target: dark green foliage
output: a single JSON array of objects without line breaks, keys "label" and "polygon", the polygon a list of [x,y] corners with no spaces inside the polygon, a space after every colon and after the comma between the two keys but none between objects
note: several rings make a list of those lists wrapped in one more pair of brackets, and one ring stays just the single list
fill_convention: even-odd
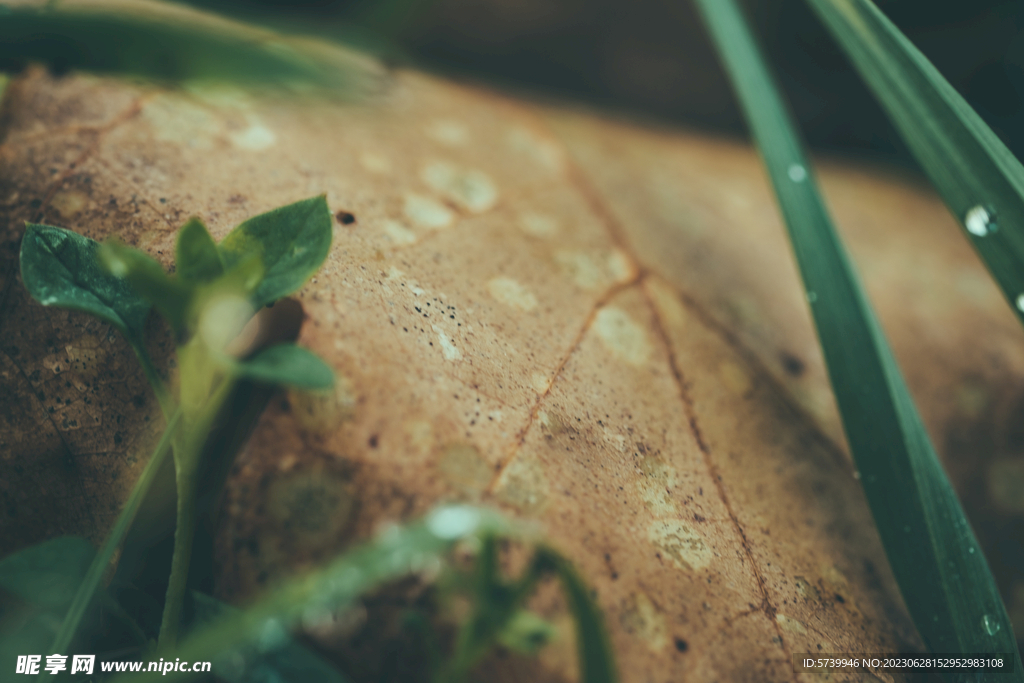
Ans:
[{"label": "dark green foliage", "polygon": [[75,69],[136,75],[170,82],[196,78],[321,87],[334,94],[349,95],[366,93],[379,76],[366,60],[331,43],[296,39],[170,2],[58,2],[41,0],[12,7],[0,6],[0,70],[16,70],[29,61],[43,62],[58,72]]},{"label": "dark green foliage", "polygon": [[258,254],[264,267],[263,277],[252,296],[254,306],[258,308],[297,291],[320,267],[329,252],[332,238],[332,217],[324,195],[285,206],[247,220],[235,228],[218,246],[225,269],[229,269],[251,254]]},{"label": "dark green foliage", "polygon": [[66,608],[72,601],[79,585],[96,553],[95,548],[83,537],[63,536],[26,548],[3,559],[0,563],[0,587],[37,606],[49,609]]},{"label": "dark green foliage", "polygon": [[[697,0],[730,75],[767,168],[786,222],[808,297],[846,433],[878,530],[907,607],[929,649],[939,653],[1016,653],[1014,637],[994,579],[933,448],[886,341],[818,192],[814,175],[776,89],[743,18],[733,0]],[[989,674],[993,680],[1024,680],[1018,657],[1013,674]]]},{"label": "dark green foliage", "polygon": [[850,59],[886,111],[901,136],[987,266],[1020,320],[1024,320],[1024,266],[1024,167],[976,113],[936,69],[880,11],[870,0],[808,0]]},{"label": "dark green foliage", "polygon": [[191,284],[198,284],[210,282],[224,274],[224,267],[216,244],[203,223],[197,218],[193,217],[180,229],[176,247],[176,274],[182,280]]},{"label": "dark green foliage", "polygon": [[20,259],[22,279],[29,293],[41,304],[84,311],[112,324],[126,336],[137,352],[141,349],[144,325],[151,305],[128,283],[105,270],[96,258],[99,244],[95,241],[68,230],[51,226],[28,224],[21,246]]},{"label": "dark green foliage", "polygon": [[264,383],[285,385],[306,389],[330,389],[334,383],[334,376],[330,367],[317,356],[305,348],[292,344],[279,344],[266,349],[250,359],[236,364],[235,371],[238,376],[256,380]]},{"label": "dark green foliage", "polygon": [[[341,675],[335,666],[289,636],[285,636],[276,646],[264,652],[254,649],[249,656],[240,661],[229,661],[224,658],[215,661],[213,672],[218,678],[230,683],[298,683],[302,681],[321,683],[344,683],[347,679]],[[202,593],[192,591],[190,595],[194,612],[192,630],[214,623],[221,618],[238,615],[240,610]]]}]

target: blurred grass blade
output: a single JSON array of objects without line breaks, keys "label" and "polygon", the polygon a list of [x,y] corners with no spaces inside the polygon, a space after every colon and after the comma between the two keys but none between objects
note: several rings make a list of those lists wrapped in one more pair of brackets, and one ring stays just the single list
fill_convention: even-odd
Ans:
[{"label": "blurred grass blade", "polygon": [[550,548],[544,548],[541,552],[552,565],[563,586],[576,625],[578,656],[582,668],[581,683],[616,683],[618,677],[613,657],[613,651],[604,625],[603,616],[589,594],[586,585],[566,559]]},{"label": "blurred grass blade", "polygon": [[1019,319],[1024,323],[1024,167],[938,71],[869,0],[808,0],[874,93],[902,137],[996,279]]},{"label": "blurred grass blade", "polygon": [[[440,561],[458,540],[488,534],[509,534],[514,527],[495,512],[468,506],[449,506],[439,508],[428,514],[425,520],[402,527],[392,527],[373,540],[347,552],[324,569],[290,580],[244,611],[223,618],[207,627],[199,629],[171,653],[160,653],[168,661],[174,658],[191,661],[233,662],[244,665],[247,660],[287,642],[287,632],[300,623],[313,624],[331,617],[332,611],[350,604],[360,595],[396,578],[425,569]],[[173,681],[188,677],[188,673],[171,671],[160,680]],[[129,675],[114,679],[120,681],[148,680],[145,675]]]},{"label": "blurred grass blade", "polygon": [[829,217],[797,135],[759,51],[734,0],[696,0],[698,6],[726,66],[764,160],[783,213],[806,290],[846,432],[877,527],[904,600],[927,646],[936,653],[1014,653],[1015,667],[1013,674],[991,674],[991,680],[1024,680],[1012,630],[995,583],[952,488],[943,471],[882,332]]},{"label": "blurred grass blade", "polygon": [[334,93],[364,95],[377,88],[384,72],[373,61],[354,52],[327,42],[286,36],[181,5],[153,0],[21,0],[0,5],[0,69],[18,69],[28,61],[41,61],[57,71],[76,69],[129,74],[168,81],[192,79],[224,80],[247,83],[268,83],[327,88]]},{"label": "blurred grass blade", "polygon": [[97,591],[102,590],[101,583],[102,578],[109,566],[114,554],[127,534],[142,501],[148,492],[170,450],[171,441],[181,417],[181,410],[177,409],[171,417],[163,434],[99,553],[94,557],[69,607],[51,648],[51,652],[64,653],[71,643],[83,618]]}]

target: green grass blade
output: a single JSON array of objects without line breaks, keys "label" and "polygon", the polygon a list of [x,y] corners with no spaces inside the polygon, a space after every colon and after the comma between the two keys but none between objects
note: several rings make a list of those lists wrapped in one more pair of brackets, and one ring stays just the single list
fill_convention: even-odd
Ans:
[{"label": "green grass blade", "polygon": [[887,113],[889,117],[1000,286],[1019,319],[1024,323],[1024,167],[919,50],[868,0],[807,0],[834,36]]},{"label": "green grass blade", "polygon": [[[161,653],[166,660],[177,658],[186,661],[239,661],[255,655],[250,648],[269,650],[286,641],[288,630],[303,621],[312,622],[330,615],[332,610],[349,604],[362,594],[394,579],[422,569],[441,559],[459,539],[490,534],[508,535],[515,527],[498,514],[487,510],[468,506],[449,506],[436,509],[422,521],[403,527],[393,527],[373,540],[351,550],[323,569],[288,581],[242,612],[223,618],[191,635],[176,650]],[[130,675],[116,677],[117,682],[146,680],[146,674]],[[172,681],[188,677],[188,673],[171,671],[161,680]]]},{"label": "green grass blade", "polygon": [[170,419],[166,429],[147,464],[99,553],[94,558],[68,609],[67,613],[55,638],[51,651],[58,653],[66,652],[99,586],[103,575],[109,565],[115,551],[120,545],[128,531],[139,507],[155,478],[170,448],[172,438],[181,417],[181,410],[177,409]]},{"label": "green grass blade", "polygon": [[938,460],[890,350],[829,217],[796,132],[759,51],[734,0],[696,0],[732,80],[761,153],[782,210],[806,290],[845,429],[878,530],[907,607],[927,646],[935,653],[1014,653],[1015,667],[1013,674],[990,674],[991,680],[1024,680],[1012,630],[994,580],[952,488]]},{"label": "green grass blade", "polygon": [[615,683],[619,680],[611,646],[601,613],[591,597],[586,585],[566,559],[550,548],[544,548],[541,552],[553,568],[562,583],[577,630],[577,647],[581,670],[581,683]]},{"label": "green grass blade", "polygon": [[155,0],[29,0],[0,6],[0,68],[18,68],[28,61],[41,61],[58,70],[76,69],[130,74],[167,81],[178,81],[197,78],[240,82],[290,84],[323,87],[334,93],[364,94],[377,88],[383,72],[373,61],[338,45],[323,41],[290,37],[181,5]]}]

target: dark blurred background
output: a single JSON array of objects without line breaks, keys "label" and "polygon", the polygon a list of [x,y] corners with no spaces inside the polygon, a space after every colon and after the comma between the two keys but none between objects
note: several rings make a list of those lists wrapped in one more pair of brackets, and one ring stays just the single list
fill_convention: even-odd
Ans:
[{"label": "dark blurred background", "polygon": [[[690,0],[194,0],[192,4],[294,31],[338,37],[380,53],[388,59],[515,88],[582,101],[633,114],[741,135],[745,134],[739,111]],[[914,164],[877,105],[803,0],[747,0],[744,4],[810,144],[816,148],[874,157],[904,165]],[[1024,91],[1024,3],[1020,0],[875,0],[879,6],[931,60],[1019,157],[1024,153],[1024,121],[1020,102]]]}]

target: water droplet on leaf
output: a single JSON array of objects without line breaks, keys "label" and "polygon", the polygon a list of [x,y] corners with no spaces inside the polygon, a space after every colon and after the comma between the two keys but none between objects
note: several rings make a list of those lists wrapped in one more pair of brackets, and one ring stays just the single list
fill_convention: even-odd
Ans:
[{"label": "water droplet on leaf", "polygon": [[965,226],[970,233],[981,238],[991,231],[995,232],[994,213],[979,204],[969,209],[966,215],[964,221]]},{"label": "water droplet on leaf", "polygon": [[791,164],[788,169],[788,175],[791,181],[798,183],[805,181],[807,177],[807,170],[800,164]]},{"label": "water droplet on leaf", "polygon": [[990,636],[995,636],[1001,629],[1001,625],[995,617],[985,614],[982,619],[982,627],[986,634]]}]

